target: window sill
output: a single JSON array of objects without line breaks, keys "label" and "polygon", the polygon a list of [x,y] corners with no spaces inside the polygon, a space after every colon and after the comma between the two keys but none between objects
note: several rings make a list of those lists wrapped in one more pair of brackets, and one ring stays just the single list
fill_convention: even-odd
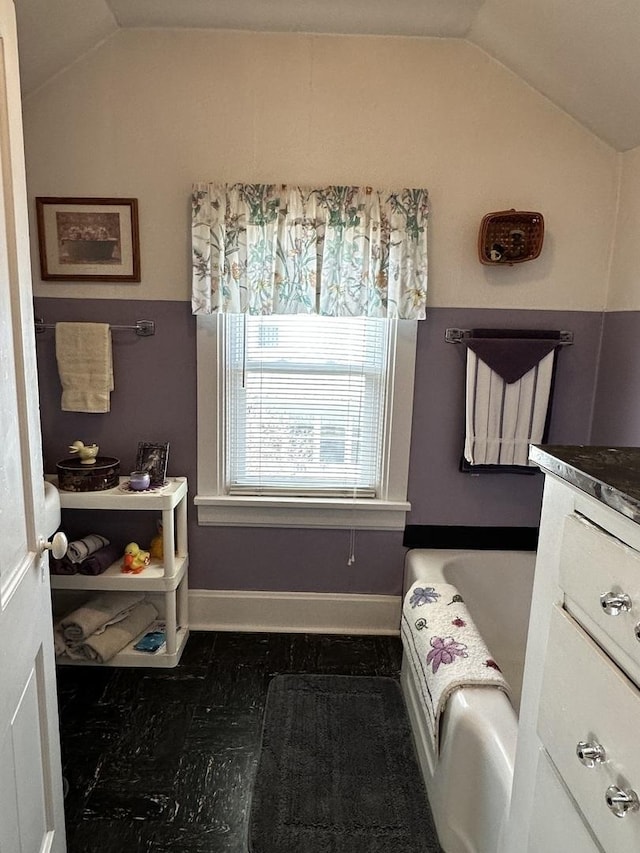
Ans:
[{"label": "window sill", "polygon": [[234,496],[197,495],[193,501],[198,508],[198,524],[205,526],[225,526],[346,529],[403,530],[405,525],[406,514],[411,508],[410,502],[402,501],[391,501],[364,499]]}]

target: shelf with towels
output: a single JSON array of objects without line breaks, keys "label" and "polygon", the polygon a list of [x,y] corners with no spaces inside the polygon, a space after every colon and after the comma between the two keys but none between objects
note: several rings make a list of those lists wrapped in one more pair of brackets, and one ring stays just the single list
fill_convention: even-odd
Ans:
[{"label": "shelf with towels", "polygon": [[[134,645],[143,635],[137,636],[112,658],[103,663],[86,660],[78,661],[66,656],[57,657],[57,662],[62,665],[173,667],[178,664],[189,633],[188,605],[187,482],[186,477],[170,477],[160,489],[147,492],[130,492],[128,478],[119,478],[118,486],[105,490],[90,492],[59,491],[61,510],[162,512],[162,557],[151,557],[149,564],[137,574],[123,572],[121,557],[98,576],[79,573],[70,575],[50,574],[50,582],[53,594],[56,617],[64,615],[89,597],[104,593],[142,592],[157,608],[158,619],[166,625],[166,645],[162,651],[152,654],[135,650]],[[58,478],[54,475],[46,475],[45,480],[57,486]]]},{"label": "shelf with towels", "polygon": [[[111,331],[134,331],[138,336],[145,337],[155,335],[155,321],[143,319],[144,320],[137,320],[133,325],[110,325]],[[42,333],[46,331],[55,329],[56,323],[45,323],[42,318],[35,318],[35,329],[36,333]]]}]

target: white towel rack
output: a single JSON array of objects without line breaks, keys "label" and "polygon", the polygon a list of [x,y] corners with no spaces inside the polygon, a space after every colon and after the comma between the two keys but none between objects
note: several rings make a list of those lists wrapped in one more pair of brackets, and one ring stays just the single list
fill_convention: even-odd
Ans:
[{"label": "white towel rack", "polygon": [[[155,321],[149,320],[137,320],[135,325],[110,325],[111,331],[134,331],[137,335],[143,337],[155,335]],[[46,324],[42,318],[35,318],[35,327],[36,333],[42,333],[48,330],[55,329],[55,324]]]}]

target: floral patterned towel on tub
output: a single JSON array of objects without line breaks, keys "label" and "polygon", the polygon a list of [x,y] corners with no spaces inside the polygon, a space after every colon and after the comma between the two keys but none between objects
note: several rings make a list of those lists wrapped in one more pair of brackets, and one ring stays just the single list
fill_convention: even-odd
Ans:
[{"label": "floral patterned towel on tub", "polygon": [[496,687],[509,694],[510,688],[473,622],[461,596],[455,586],[442,583],[429,584],[418,581],[408,591],[403,604],[401,632],[404,651],[414,670],[424,703],[435,754],[438,755],[440,718],[449,697],[455,689],[466,686],[487,686]]}]

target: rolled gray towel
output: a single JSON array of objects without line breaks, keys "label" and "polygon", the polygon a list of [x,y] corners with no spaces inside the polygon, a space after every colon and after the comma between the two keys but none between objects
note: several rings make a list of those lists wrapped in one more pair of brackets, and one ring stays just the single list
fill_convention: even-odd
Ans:
[{"label": "rolled gray towel", "polygon": [[109,540],[98,534],[91,534],[81,539],[72,541],[68,546],[65,557],[72,563],[80,563],[90,555],[105,546],[109,545]]},{"label": "rolled gray towel", "polygon": [[77,645],[100,629],[125,618],[133,608],[144,599],[144,593],[112,592],[107,592],[94,597],[62,619],[60,624],[66,644]]}]

